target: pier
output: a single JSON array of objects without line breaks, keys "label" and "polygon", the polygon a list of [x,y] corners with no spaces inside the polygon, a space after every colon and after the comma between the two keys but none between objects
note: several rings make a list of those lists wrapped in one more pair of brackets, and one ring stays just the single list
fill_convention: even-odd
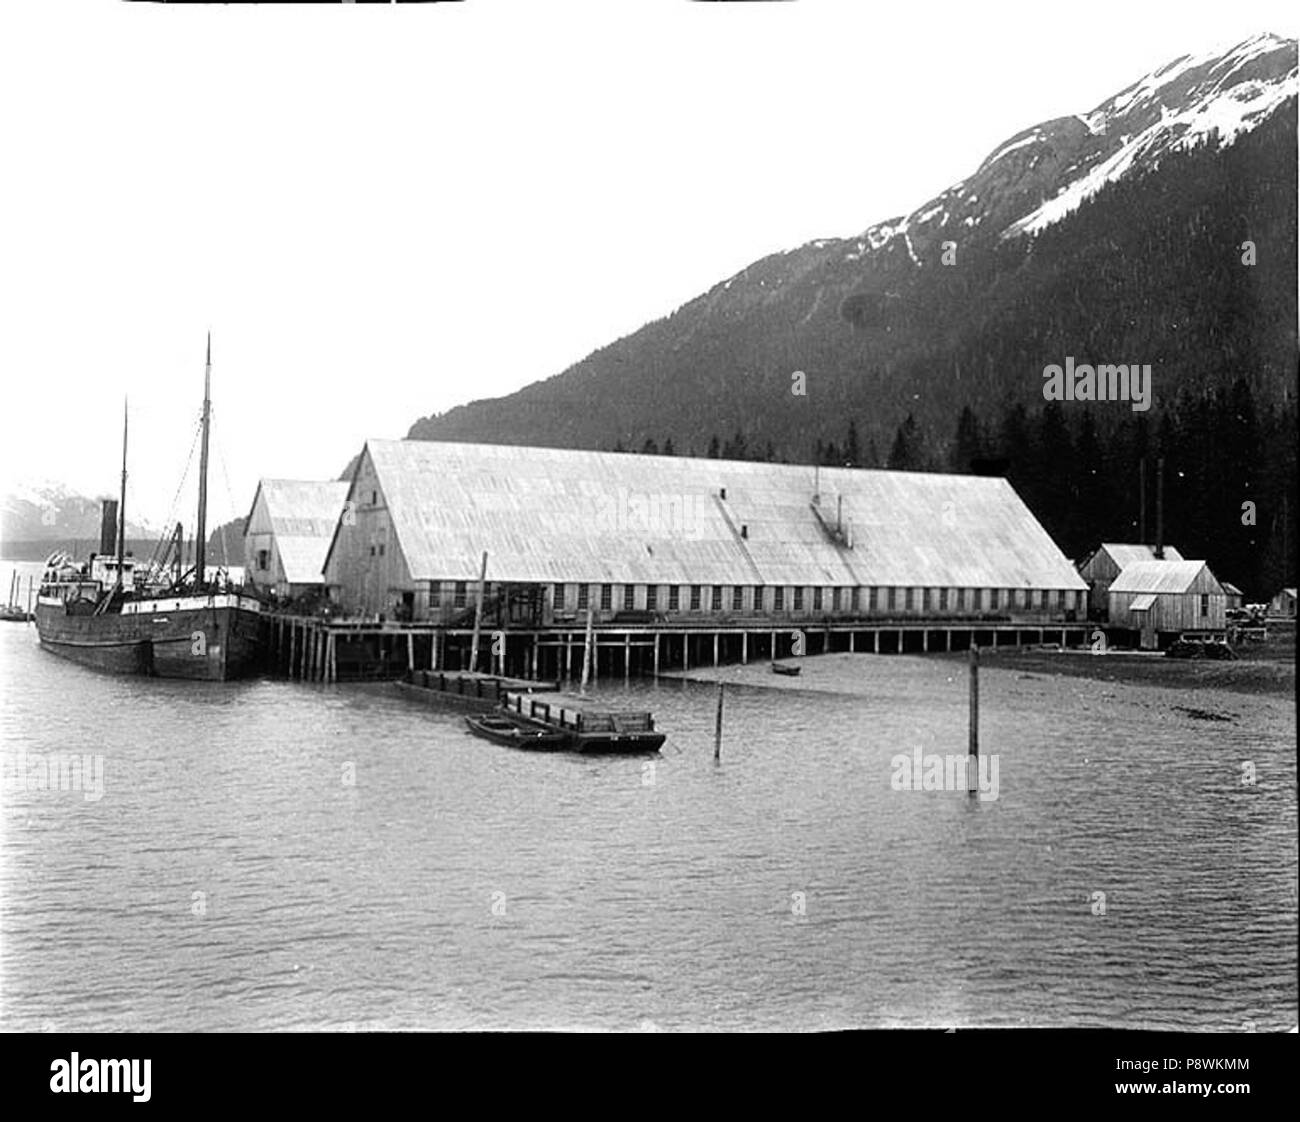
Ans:
[{"label": "pier", "polygon": [[[661,672],[836,652],[919,654],[1058,643],[1063,647],[1084,644],[1094,624],[1007,620],[908,620],[836,621],[818,625],[774,627],[771,620],[687,626],[681,624],[597,625],[592,629],[589,680],[658,677]],[[268,670],[295,680],[325,682],[394,679],[412,671],[469,671],[475,638],[473,627],[447,627],[428,622],[327,619],[276,613],[268,616]],[[482,630],[476,669],[523,679],[579,680],[583,675],[587,637],[585,627],[532,627]]]}]

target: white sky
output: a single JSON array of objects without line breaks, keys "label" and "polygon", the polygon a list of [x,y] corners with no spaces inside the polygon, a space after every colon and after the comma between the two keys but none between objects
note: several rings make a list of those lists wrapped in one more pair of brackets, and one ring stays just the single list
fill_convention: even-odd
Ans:
[{"label": "white sky", "polygon": [[161,524],[178,484],[199,409],[205,331],[213,329],[215,457],[210,481],[212,524],[247,510],[258,476],[334,477],[367,436],[401,437],[418,417],[541,379],[674,308],[763,255],[822,236],[846,236],[917,205],[970,172],[1008,136],[1039,121],[1086,110],[1173,57],[1266,30],[1295,37],[1300,5],[1261,2],[920,5],[803,0],[777,4],[694,4],[678,0],[472,0],[460,5],[204,7],[7,0],[0,10],[0,357],[5,401],[0,488],[19,478],[54,478],[90,495],[116,491],[122,394],[132,399],[130,516]]}]

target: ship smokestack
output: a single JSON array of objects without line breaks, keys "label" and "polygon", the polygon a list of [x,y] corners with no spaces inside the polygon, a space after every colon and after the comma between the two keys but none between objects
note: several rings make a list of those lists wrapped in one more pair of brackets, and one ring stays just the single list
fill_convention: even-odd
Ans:
[{"label": "ship smokestack", "polygon": [[103,499],[102,503],[101,526],[99,553],[105,556],[111,556],[115,554],[117,546],[117,518],[119,505],[117,499]]}]

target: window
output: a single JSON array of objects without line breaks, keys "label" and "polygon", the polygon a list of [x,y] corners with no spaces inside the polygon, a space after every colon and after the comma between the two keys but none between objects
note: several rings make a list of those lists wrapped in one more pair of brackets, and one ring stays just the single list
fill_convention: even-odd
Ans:
[{"label": "window", "polygon": [[269,567],[269,550],[264,549],[257,551],[257,568],[261,571],[266,571]]},{"label": "window", "polygon": [[376,548],[374,544],[369,545],[369,556],[375,556],[376,552]]},{"label": "window", "polygon": [[821,611],[823,606],[823,590],[820,586],[813,589],[813,611]]},{"label": "window", "polygon": [[948,608],[948,589],[942,587],[939,591],[939,602],[938,607],[940,611],[946,611]]},{"label": "window", "polygon": [[590,586],[584,583],[578,586],[577,599],[577,608],[581,611],[586,611],[589,607],[590,593]]},{"label": "window", "polygon": [[601,585],[600,608],[603,611],[609,611],[612,607],[612,587],[609,583]]},{"label": "window", "polygon": [[431,608],[439,608],[441,605],[441,582],[434,581],[430,583],[429,598],[429,603]]},{"label": "window", "polygon": [[719,611],[722,609],[723,595],[723,586],[712,586],[711,606],[713,611]]},{"label": "window", "polygon": [[897,602],[897,589],[891,586],[887,590],[887,609],[892,612],[896,610]]},{"label": "window", "polygon": [[635,605],[635,586],[631,584],[623,585],[623,606],[624,610],[633,610]]},{"label": "window", "polygon": [[988,596],[990,609],[997,609],[999,606],[999,600],[998,589],[994,588],[989,590]]},{"label": "window", "polygon": [[672,585],[669,589],[669,597],[668,606],[670,611],[677,611],[680,607],[680,586]]},{"label": "window", "polygon": [[955,606],[956,610],[961,611],[965,609],[965,588],[959,588],[955,590]]},{"label": "window", "polygon": [[931,606],[931,602],[930,589],[924,587],[921,591],[921,605],[922,611],[928,611]]},{"label": "window", "polygon": [[378,546],[378,556],[384,556],[385,550],[385,544],[381,542]]},{"label": "window", "polygon": [[561,583],[556,583],[553,587],[553,606],[555,611],[564,611],[566,604],[566,586]]},{"label": "window", "polygon": [[377,490],[371,490],[370,505],[378,505]]},{"label": "window", "polygon": [[743,593],[744,591],[742,586],[736,586],[733,588],[732,603],[732,610],[738,612],[743,610]]},{"label": "window", "polygon": [[785,590],[784,586],[775,586],[773,592],[773,611],[784,611],[785,605]]},{"label": "window", "polygon": [[1203,618],[1209,615],[1209,594],[1201,594],[1200,613]]},{"label": "window", "polygon": [[690,611],[696,611],[700,610],[701,604],[701,586],[693,584],[690,588]]},{"label": "window", "polygon": [[658,593],[658,585],[648,585],[646,593],[646,610],[653,611],[657,609]]},{"label": "window", "polygon": [[793,611],[803,611],[804,595],[803,597],[804,590],[802,586],[796,586],[793,590]]},{"label": "window", "polygon": [[855,585],[851,590],[850,596],[851,606],[851,610],[855,612],[859,611],[861,602],[860,595],[861,589]]},{"label": "window", "polygon": [[454,588],[454,607],[459,608],[465,607],[466,601],[466,588],[467,586],[465,581],[456,581]]},{"label": "window", "polygon": [[904,610],[911,611],[914,607],[914,588],[908,587],[905,592]]},{"label": "window", "polygon": [[753,595],[752,606],[753,611],[758,612],[763,611],[764,605],[764,591],[763,586],[754,586],[752,591]]}]

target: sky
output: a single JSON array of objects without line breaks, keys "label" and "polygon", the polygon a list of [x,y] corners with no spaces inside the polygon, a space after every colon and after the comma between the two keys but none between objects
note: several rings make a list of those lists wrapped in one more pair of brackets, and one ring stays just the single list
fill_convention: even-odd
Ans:
[{"label": "sky", "polygon": [[55,480],[89,496],[117,491],[123,398],[131,404],[129,516],[155,524],[192,516],[189,492],[173,507],[200,411],[206,334],[212,331],[213,428],[209,524],[246,514],[259,477],[335,478],[368,437],[402,437],[417,418],[557,374],[595,349],[674,309],[759,257],[821,237],[847,236],[914,208],[970,172],[1006,138],[1042,120],[1086,111],[1172,58],[1267,31],[1296,37],[1300,5],[1250,1],[1178,4],[872,4],[843,0],[708,5],[677,0],[479,0],[443,5],[198,6],[9,0],[0,9],[0,371],[10,419],[0,440],[0,492],[24,480]]}]

